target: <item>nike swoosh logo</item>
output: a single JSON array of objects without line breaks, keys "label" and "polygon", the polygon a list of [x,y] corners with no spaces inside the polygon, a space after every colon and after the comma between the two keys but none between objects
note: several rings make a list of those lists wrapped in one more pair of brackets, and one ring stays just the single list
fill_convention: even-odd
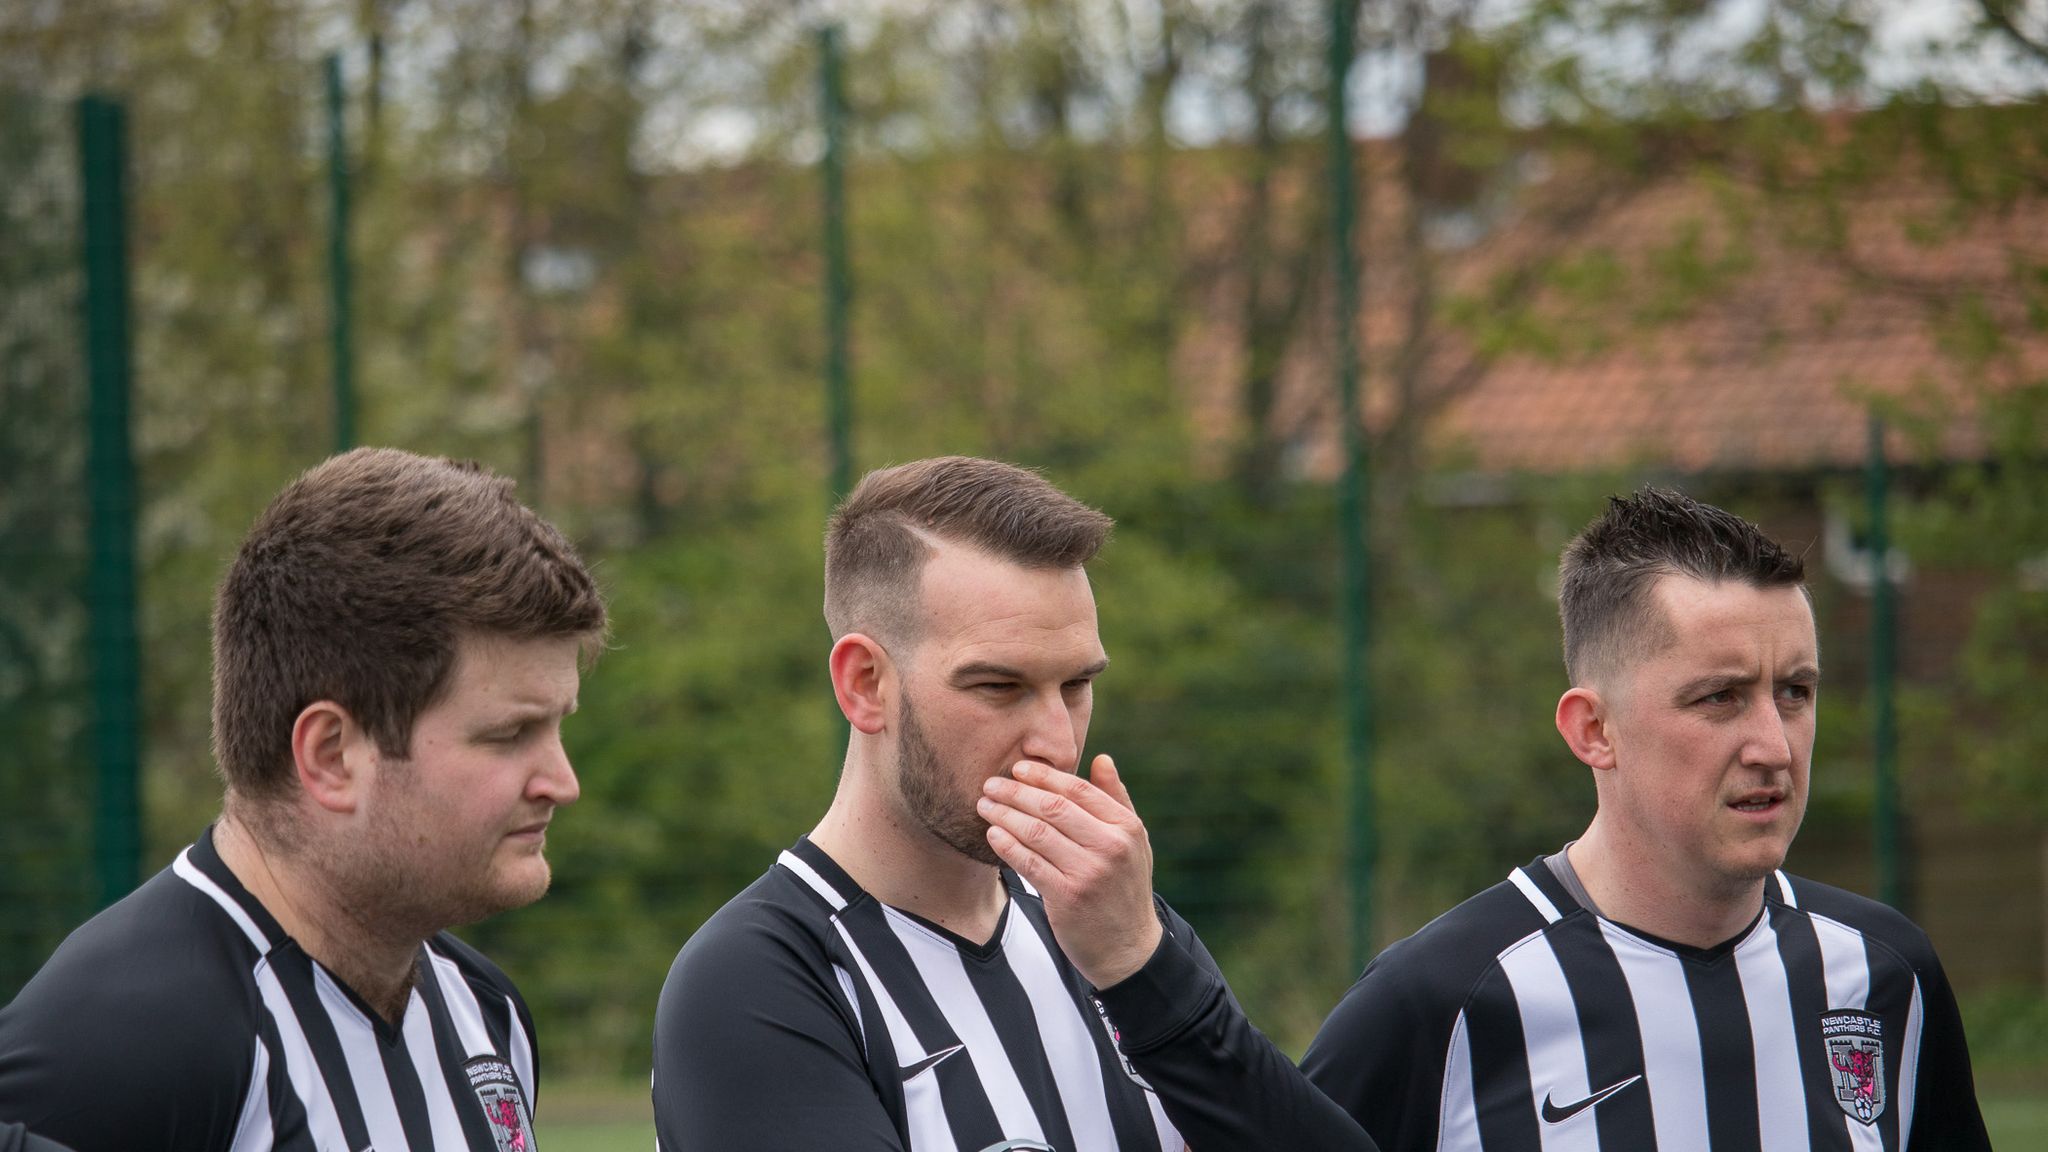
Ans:
[{"label": "nike swoosh logo", "polygon": [[911,1064],[900,1068],[902,1079],[907,1081],[964,1050],[964,1044],[957,1044],[927,1056]]},{"label": "nike swoosh logo", "polygon": [[1547,1123],[1556,1124],[1569,1119],[1578,1113],[1592,1107],[1641,1080],[1643,1076],[1639,1074],[1597,1091],[1585,1098],[1561,1107],[1556,1104],[1548,1093],[1541,1110],[1542,1119]]}]

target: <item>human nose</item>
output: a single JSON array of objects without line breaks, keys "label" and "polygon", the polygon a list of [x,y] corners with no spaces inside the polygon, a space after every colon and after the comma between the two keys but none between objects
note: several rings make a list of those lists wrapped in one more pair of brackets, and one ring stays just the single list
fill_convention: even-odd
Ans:
[{"label": "human nose", "polygon": [[580,795],[580,782],[560,739],[550,740],[543,754],[543,760],[529,782],[528,794],[530,798],[545,801],[557,807],[573,804]]},{"label": "human nose", "polygon": [[1744,735],[1743,762],[1747,765],[1772,770],[1789,769],[1794,761],[1792,723],[1767,701],[1766,706],[1749,709],[1750,722]]},{"label": "human nose", "polygon": [[1023,758],[1042,762],[1058,770],[1070,772],[1077,770],[1080,751],[1076,720],[1062,694],[1056,691],[1039,695],[1034,702],[1033,711],[1021,750]]}]

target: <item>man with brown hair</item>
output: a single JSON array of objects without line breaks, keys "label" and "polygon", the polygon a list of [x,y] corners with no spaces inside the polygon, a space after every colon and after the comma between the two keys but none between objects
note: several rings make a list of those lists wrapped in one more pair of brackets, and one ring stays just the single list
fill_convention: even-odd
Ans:
[{"label": "man with brown hair", "polygon": [[1648,487],[1611,504],[1563,553],[1559,597],[1568,688],[1554,716],[1570,752],[1591,769],[1597,810],[1582,837],[1524,866],[1380,954],[1330,1015],[1302,1067],[1388,1149],[1553,1152],[1560,1149],[1988,1151],[1956,1003],[1928,937],[1896,909],[1780,870],[1804,814],[1815,736],[1821,655],[1800,561],[1747,521],[1676,492]]},{"label": "man with brown hair", "polygon": [[655,1030],[654,1105],[662,1148],[895,1152],[1024,1150],[1370,1149],[1361,1131],[1243,1019],[1207,952],[1186,923],[1153,895],[1146,835],[1109,756],[1095,756],[1088,781],[1078,777],[1097,677],[1108,666],[1085,566],[1105,541],[1112,523],[1031,472],[994,461],[945,456],[870,473],[841,504],[827,529],[825,598],[831,683],[852,730],[836,794],[823,819],[761,878],[712,917],[682,949],[662,992]]},{"label": "man with brown hair", "polygon": [[445,929],[535,901],[549,885],[544,836],[554,810],[577,799],[577,780],[561,746],[560,724],[575,707],[581,667],[603,641],[607,613],[594,581],[563,536],[513,497],[512,484],[477,465],[364,448],[329,460],[291,483],[259,517],[218,588],[213,623],[215,756],[225,787],[222,817],[160,874],[76,931],[0,1016],[0,1116],[88,1152],[153,1150],[530,1148],[536,1070],[532,1021],[509,979]]}]

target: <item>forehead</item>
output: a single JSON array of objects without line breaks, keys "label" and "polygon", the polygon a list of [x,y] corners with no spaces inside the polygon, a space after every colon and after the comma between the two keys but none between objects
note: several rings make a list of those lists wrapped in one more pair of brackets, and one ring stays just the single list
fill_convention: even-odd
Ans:
[{"label": "forehead", "polygon": [[1666,643],[1643,659],[1646,665],[1682,666],[1687,669],[1728,666],[1731,671],[1766,664],[1777,670],[1801,663],[1818,665],[1818,642],[1812,609],[1803,590],[1796,586],[1757,587],[1738,581],[1705,581],[1685,575],[1661,576],[1651,590],[1651,603],[1663,625]]},{"label": "forehead", "polygon": [[921,648],[949,663],[994,658],[1017,661],[1045,658],[1089,662],[1102,658],[1094,597],[1084,569],[1031,569],[966,546],[942,542],[925,565],[920,580]]},{"label": "forehead", "polygon": [[512,707],[562,708],[574,703],[579,682],[582,641],[576,637],[517,638],[469,631],[458,637],[447,687],[439,704],[453,708]]}]

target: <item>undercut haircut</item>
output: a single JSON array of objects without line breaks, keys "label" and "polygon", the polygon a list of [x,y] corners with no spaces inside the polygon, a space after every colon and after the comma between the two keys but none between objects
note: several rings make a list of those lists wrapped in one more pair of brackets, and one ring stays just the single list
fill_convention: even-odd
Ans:
[{"label": "undercut haircut", "polygon": [[329,459],[288,485],[258,517],[218,587],[213,614],[213,751],[229,794],[264,804],[287,797],[296,777],[290,740],[297,716],[315,701],[332,700],[363,726],[386,756],[407,758],[415,720],[446,693],[463,635],[516,639],[576,638],[590,660],[603,643],[607,611],[592,576],[563,535],[513,496],[514,483],[473,462],[424,457],[393,449],[363,448]]},{"label": "undercut haircut", "polygon": [[867,473],[835,510],[827,524],[824,613],[834,641],[854,631],[871,635],[885,644],[915,644],[921,635],[920,584],[923,569],[938,541],[965,545],[1028,569],[1081,568],[1099,552],[1114,525],[1110,517],[1066,495],[1034,471],[1003,462],[963,456],[947,456],[916,461]]},{"label": "undercut haircut", "polygon": [[1559,600],[1565,666],[1574,686],[1586,686],[1618,669],[1629,655],[1655,651],[1671,641],[1670,627],[1651,594],[1658,577],[1677,574],[1709,583],[1735,581],[1757,588],[1803,587],[1803,561],[1782,548],[1752,523],[1674,490],[1644,486],[1628,497],[1610,497],[1606,511],[1569,543],[1561,556]]}]

